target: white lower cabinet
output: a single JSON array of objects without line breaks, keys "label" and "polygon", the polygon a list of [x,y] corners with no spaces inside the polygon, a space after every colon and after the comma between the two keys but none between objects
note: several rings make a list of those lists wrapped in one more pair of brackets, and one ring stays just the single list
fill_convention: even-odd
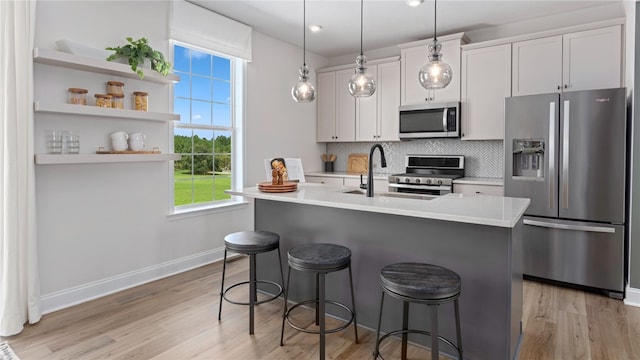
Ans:
[{"label": "white lower cabinet", "polygon": [[[384,192],[388,191],[388,181],[380,179],[374,179],[374,192]],[[357,178],[348,177],[344,179],[344,187],[358,187],[360,184],[360,180],[361,179]],[[363,177],[363,183],[367,184],[367,177],[365,174]]]},{"label": "white lower cabinet", "polygon": [[335,186],[343,186],[343,178],[341,177],[334,177],[312,176],[306,175],[305,178],[306,182],[323,184]]},{"label": "white lower cabinet", "polygon": [[469,194],[477,194],[499,196],[503,196],[503,185],[487,185],[465,184],[455,184],[454,182],[453,189],[454,193]]}]

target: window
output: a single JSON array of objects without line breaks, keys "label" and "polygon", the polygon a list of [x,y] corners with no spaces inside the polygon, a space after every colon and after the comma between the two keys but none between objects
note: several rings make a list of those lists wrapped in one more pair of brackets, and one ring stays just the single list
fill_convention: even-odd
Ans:
[{"label": "window", "polygon": [[234,139],[234,84],[235,62],[233,58],[217,55],[182,44],[173,44],[174,72],[180,76],[180,81],[174,85],[174,112],[180,114],[181,120],[174,125],[174,152],[181,155],[181,160],[174,162],[174,206],[181,207],[226,201],[232,198],[223,192],[232,186],[232,143]]}]

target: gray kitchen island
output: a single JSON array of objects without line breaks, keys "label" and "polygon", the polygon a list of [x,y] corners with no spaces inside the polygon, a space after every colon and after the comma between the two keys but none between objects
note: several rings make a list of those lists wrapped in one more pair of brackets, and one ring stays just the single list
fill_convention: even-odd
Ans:
[{"label": "gray kitchen island", "polygon": [[[300,184],[298,191],[289,193],[262,193],[255,188],[227,191],[231,194],[255,199],[255,229],[273,231],[281,235],[282,265],[286,272],[286,252],[292,247],[307,243],[335,243],[351,248],[358,324],[371,329],[376,329],[381,291],[379,274],[382,267],[395,262],[424,262],[446,267],[458,273],[462,280],[460,303],[463,348],[465,359],[515,359],[522,333],[522,215],[529,203],[528,199],[473,195],[450,194],[429,200],[420,200],[377,195],[372,198],[348,193],[349,189],[315,184]],[[327,276],[327,299],[349,303],[348,275],[333,272]],[[387,298],[384,310],[382,332],[390,331],[401,327],[402,304],[398,301]],[[290,300],[312,299],[314,291],[313,278],[303,279],[307,274],[294,272],[291,279],[296,286],[290,290]],[[455,339],[453,305],[441,305],[439,312],[440,334],[450,339]],[[412,305],[409,327],[428,329],[428,318],[426,307]],[[272,262],[258,260],[258,277],[279,281],[279,271]],[[428,338],[410,338],[414,343],[428,347]],[[452,351],[443,345],[441,351]],[[342,317],[336,308],[335,316]]]}]

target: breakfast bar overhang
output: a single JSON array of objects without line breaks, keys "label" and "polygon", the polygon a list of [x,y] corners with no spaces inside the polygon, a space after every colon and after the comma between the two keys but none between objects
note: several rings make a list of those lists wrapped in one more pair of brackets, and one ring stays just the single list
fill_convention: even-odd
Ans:
[{"label": "breakfast bar overhang", "polygon": [[[424,262],[446,267],[461,275],[462,282],[460,305],[464,359],[515,359],[522,332],[522,215],[530,201],[526,199],[473,195],[451,194],[430,200],[419,200],[380,196],[369,198],[362,195],[350,194],[343,188],[312,184],[301,184],[296,192],[275,194],[261,192],[252,187],[228,193],[253,198],[255,209],[255,229],[277,232],[280,236],[280,245],[286,270],[286,252],[292,247],[307,243],[333,243],[346,246],[351,249],[358,324],[371,329],[376,329],[381,295],[379,269],[389,264],[399,262]],[[401,303],[394,299],[388,301],[383,314],[382,333],[401,327]],[[442,305],[439,323],[441,336],[455,339],[455,330],[452,305]],[[329,282],[332,286],[327,288],[327,298],[343,302],[349,298],[348,279],[337,278]],[[411,310],[409,328],[428,328],[428,313],[419,307]],[[280,278],[279,270],[271,265],[272,261],[258,261],[258,277],[276,281]],[[299,300],[313,295],[313,280],[309,278],[307,287],[298,287],[288,295],[290,300]],[[429,339],[409,337],[415,344],[427,346]]]}]

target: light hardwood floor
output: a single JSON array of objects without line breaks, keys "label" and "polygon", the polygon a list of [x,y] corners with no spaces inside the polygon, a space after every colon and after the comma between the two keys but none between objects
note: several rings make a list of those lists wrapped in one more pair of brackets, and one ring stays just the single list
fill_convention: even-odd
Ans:
[{"label": "light hardwood floor", "polygon": [[[46,315],[38,324],[29,326],[19,335],[1,339],[8,342],[22,360],[43,359],[218,359],[314,360],[318,358],[318,337],[287,328],[285,334],[285,347],[279,347],[282,304],[281,299],[257,306],[255,336],[248,335],[248,307],[224,303],[221,323],[217,319],[221,264],[210,265]],[[621,301],[594,294],[529,281],[525,281],[523,322],[524,334],[520,359],[609,359],[613,360],[640,359],[640,308],[625,306]],[[359,328],[360,344],[353,343],[353,326],[347,330],[327,336],[327,359],[351,360],[372,358],[374,334],[364,328]],[[230,262],[227,268],[227,283],[247,280],[248,261],[246,257]],[[410,346],[409,358],[414,359],[430,359],[428,350]],[[390,341],[385,345],[384,354],[397,354],[398,342]]]}]

